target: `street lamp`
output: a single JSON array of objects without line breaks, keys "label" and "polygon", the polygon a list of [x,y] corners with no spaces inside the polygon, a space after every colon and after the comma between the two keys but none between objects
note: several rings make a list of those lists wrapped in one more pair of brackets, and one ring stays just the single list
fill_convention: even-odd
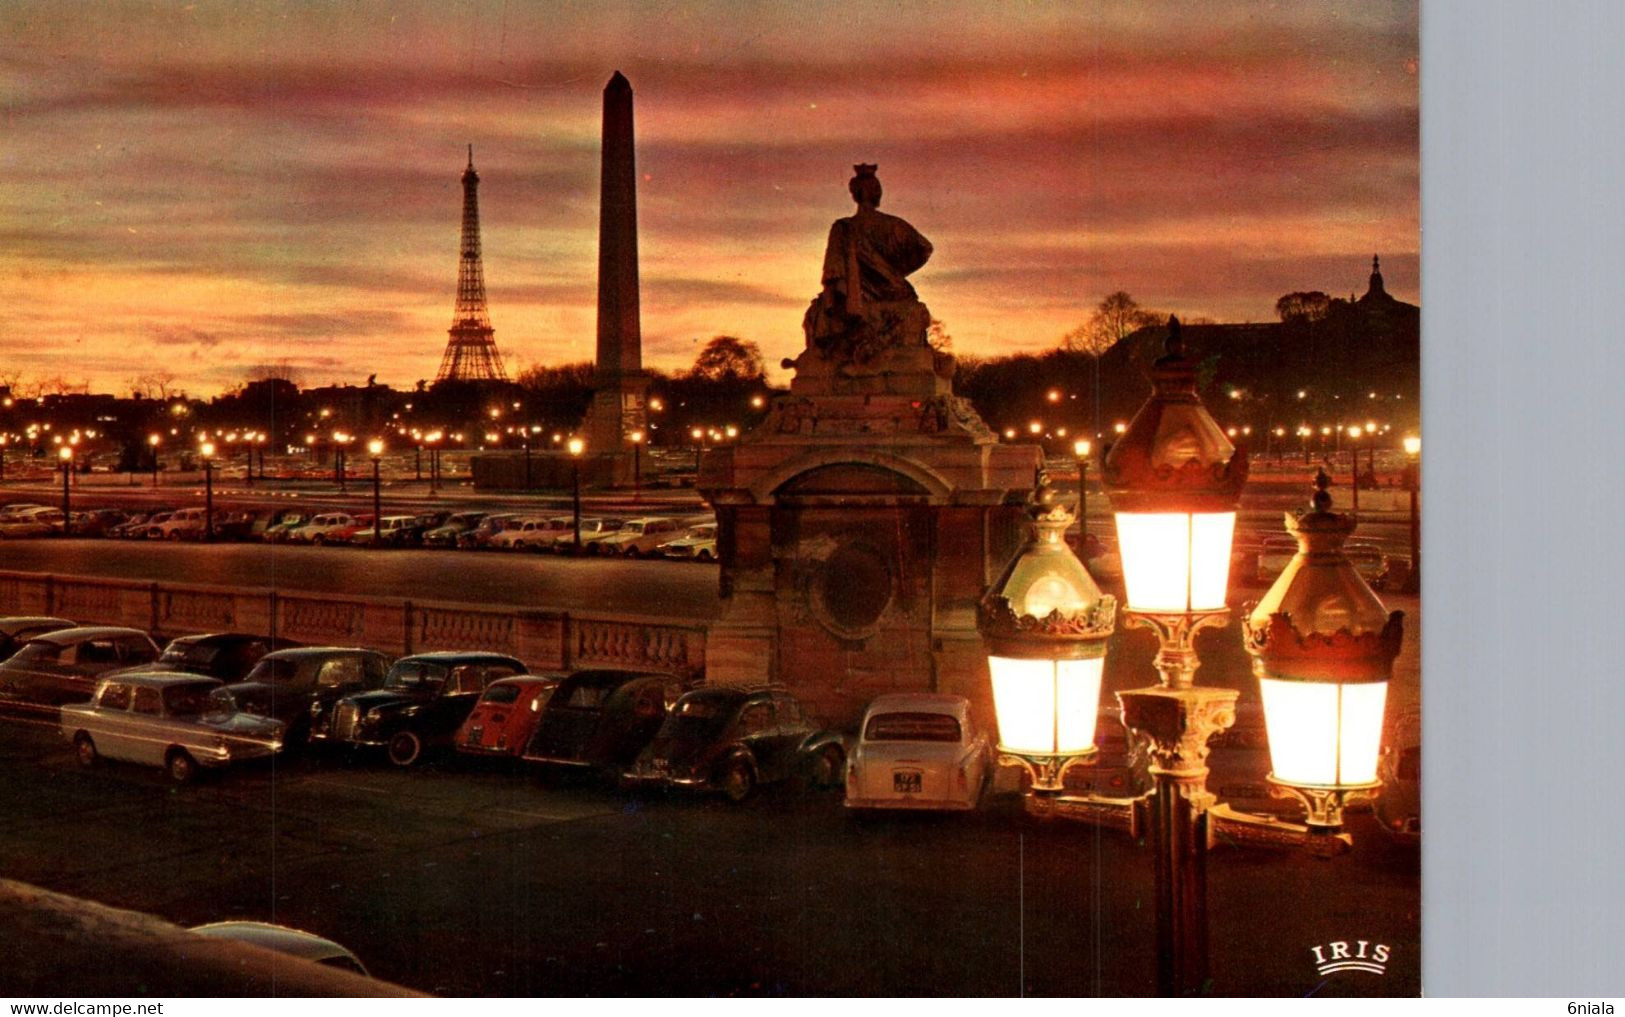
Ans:
[{"label": "street lamp", "polygon": [[432,496],[438,492],[439,470],[439,443],[443,437],[443,432],[438,429],[425,435],[423,440],[430,445],[430,473],[429,492]]},{"label": "street lamp", "polygon": [[1409,571],[1401,592],[1412,593],[1420,592],[1420,522],[1418,503],[1420,480],[1419,471],[1421,442],[1418,436],[1407,436],[1402,439],[1402,446],[1407,457],[1407,462],[1404,474],[1404,483],[1409,495],[1409,530],[1411,559]]},{"label": "street lamp", "polygon": [[1148,744],[1153,788],[1151,803],[1155,849],[1158,981],[1164,995],[1199,992],[1208,978],[1205,859],[1209,835],[1208,810],[1216,799],[1206,789],[1208,739],[1234,724],[1236,690],[1195,687],[1194,675],[1200,663],[1193,644],[1200,629],[1225,625],[1229,562],[1236,512],[1250,463],[1245,451],[1232,445],[1203,406],[1196,392],[1196,362],[1186,356],[1179,321],[1170,317],[1164,356],[1149,371],[1154,391],[1104,459],[1103,482],[1115,514],[1127,596],[1126,623],[1154,629],[1160,645],[1154,663],[1161,677],[1159,685],[1118,693],[1125,728]]},{"label": "street lamp", "polygon": [[347,466],[345,453],[347,444],[352,438],[343,431],[335,430],[332,435],[334,444],[335,468],[335,478],[340,494],[347,493]]},{"label": "street lamp", "polygon": [[62,506],[63,523],[62,536],[65,538],[71,535],[70,488],[70,484],[74,453],[73,447],[68,444],[64,444],[59,447],[59,457],[63,473]]},{"label": "street lamp", "polygon": [[0,432],[0,481],[4,481],[5,461],[5,449],[9,442],[9,436]]},{"label": "street lamp", "polygon": [[573,528],[573,550],[579,556],[582,547],[581,534],[580,466],[580,459],[585,447],[584,441],[577,437],[571,437],[567,445],[572,465],[572,506]]},{"label": "street lamp", "polygon": [[1343,809],[1351,799],[1370,796],[1378,789],[1377,764],[1387,688],[1402,639],[1402,612],[1389,613],[1341,550],[1356,524],[1354,515],[1331,512],[1330,476],[1319,470],[1311,510],[1285,519],[1286,528],[1298,539],[1299,551],[1244,623],[1244,642],[1260,685],[1272,766],[1269,783],[1304,804],[1311,850],[1324,855],[1346,850],[1352,841],[1342,828]]},{"label": "street lamp", "polygon": [[630,432],[629,438],[633,448],[634,458],[634,501],[639,501],[641,490],[641,446],[645,439],[645,432],[641,429]]},{"label": "street lamp", "polygon": [[213,517],[212,476],[212,460],[215,453],[215,445],[211,442],[205,441],[199,446],[204,465],[206,502],[205,507],[205,541],[214,541]]},{"label": "street lamp", "polygon": [[1074,515],[1058,500],[1041,470],[1028,512],[1033,528],[1031,534],[978,605],[978,626],[987,649],[1002,761],[1020,764],[1030,773],[1033,792],[1047,797],[1060,794],[1068,767],[1097,753],[1094,742],[1105,653],[1115,620],[1116,599],[1102,593],[1064,539]]},{"label": "street lamp", "polygon": [[1087,439],[1078,439],[1072,444],[1079,477],[1078,492],[1078,521],[1080,529],[1079,547],[1086,547],[1087,528],[1088,524],[1086,506],[1088,457],[1091,453],[1092,443]]},{"label": "street lamp", "polygon": [[150,433],[147,440],[150,450],[152,478],[152,486],[156,489],[159,483],[159,471],[158,448],[162,440],[161,436],[157,433]]},{"label": "street lamp", "polygon": [[1360,477],[1358,468],[1359,462],[1358,441],[1365,432],[1358,426],[1352,426],[1348,428],[1348,433],[1351,439],[1351,465],[1352,511],[1358,513],[1359,505]]},{"label": "street lamp", "polygon": [[375,438],[368,441],[368,451],[372,459],[373,504],[374,525],[371,543],[375,548],[380,544],[381,526],[381,456],[385,446],[382,440]]}]

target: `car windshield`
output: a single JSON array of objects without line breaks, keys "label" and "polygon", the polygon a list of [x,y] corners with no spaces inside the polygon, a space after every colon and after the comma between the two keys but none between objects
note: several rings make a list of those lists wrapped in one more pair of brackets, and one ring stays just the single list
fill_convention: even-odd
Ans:
[{"label": "car windshield", "polygon": [[738,700],[731,702],[710,697],[679,700],[660,731],[663,737],[682,738],[707,737],[720,730],[729,719]]},{"label": "car windshield", "polygon": [[435,663],[416,661],[397,662],[391,669],[386,682],[386,687],[404,689],[438,691],[444,684],[448,676],[449,670],[445,665]]},{"label": "car windshield", "polygon": [[159,658],[160,662],[167,664],[184,664],[201,667],[209,665],[219,654],[221,648],[217,645],[197,643],[186,643],[167,647]]},{"label": "car windshield", "polygon": [[260,660],[247,675],[245,681],[277,685],[287,685],[302,684],[302,669],[299,662],[293,659],[267,657]]},{"label": "car windshield", "polygon": [[869,720],[864,733],[865,741],[934,742],[956,742],[960,740],[960,726],[957,719],[946,714],[913,712],[900,712],[875,715]]},{"label": "car windshield", "polygon": [[519,693],[519,685],[504,683],[491,685],[482,697],[483,702],[494,704],[511,704],[517,700]]},{"label": "car windshield", "polygon": [[54,642],[36,641],[27,644],[12,657],[12,661],[18,664],[34,664],[51,663],[57,661],[60,655],[62,647]]},{"label": "car windshield", "polygon": [[235,712],[235,703],[230,692],[214,683],[197,682],[172,685],[164,689],[163,695],[166,712],[171,716],[194,717],[212,714]]}]

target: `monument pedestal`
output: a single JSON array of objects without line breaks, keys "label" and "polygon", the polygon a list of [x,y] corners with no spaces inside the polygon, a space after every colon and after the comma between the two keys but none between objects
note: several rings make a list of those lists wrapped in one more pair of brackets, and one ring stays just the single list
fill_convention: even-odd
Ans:
[{"label": "monument pedestal", "polygon": [[607,482],[613,486],[631,486],[634,480],[634,468],[631,435],[636,432],[648,433],[647,399],[651,378],[639,370],[598,380],[582,431],[589,454],[613,457],[613,465]]}]

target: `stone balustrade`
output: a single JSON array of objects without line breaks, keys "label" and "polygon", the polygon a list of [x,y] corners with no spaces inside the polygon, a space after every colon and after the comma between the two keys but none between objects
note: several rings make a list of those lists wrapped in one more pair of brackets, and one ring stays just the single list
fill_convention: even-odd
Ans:
[{"label": "stone balustrade", "polygon": [[139,580],[0,571],[0,615],[58,615],[83,624],[119,625],[146,630],[158,637],[217,631],[264,633],[310,645],[362,645],[397,655],[443,650],[485,650],[513,654],[538,673],[590,666],[661,670],[698,678],[704,675],[707,628],[702,624],[654,617],[537,610],[470,604],[216,586],[143,582]]}]

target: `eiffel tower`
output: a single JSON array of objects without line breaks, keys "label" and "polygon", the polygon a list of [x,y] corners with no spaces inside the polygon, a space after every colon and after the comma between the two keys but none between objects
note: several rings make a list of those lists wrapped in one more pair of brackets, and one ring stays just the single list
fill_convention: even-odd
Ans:
[{"label": "eiffel tower", "polygon": [[464,195],[457,296],[453,324],[449,331],[449,339],[435,381],[470,382],[507,381],[507,375],[494,341],[494,330],[489,319],[481,258],[477,193],[478,177],[473,165],[470,144],[467,167],[462,176]]}]

